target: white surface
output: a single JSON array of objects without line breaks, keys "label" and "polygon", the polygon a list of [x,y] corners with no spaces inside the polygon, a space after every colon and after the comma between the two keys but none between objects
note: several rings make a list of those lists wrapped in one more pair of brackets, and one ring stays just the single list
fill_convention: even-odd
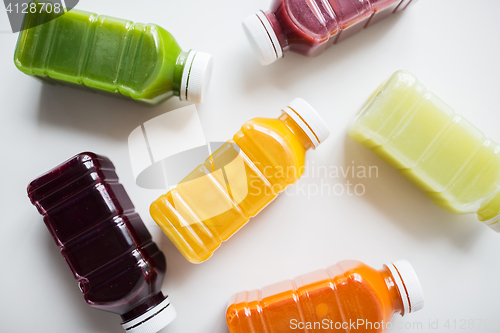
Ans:
[{"label": "white surface", "polygon": [[[425,329],[393,329],[392,332],[498,332],[500,324],[498,317],[500,236],[478,221],[474,215],[456,216],[441,209],[367,149],[346,136],[347,123],[381,82],[398,69],[407,69],[416,75],[426,86],[496,141],[500,143],[498,99],[500,20],[500,0],[421,0],[406,12],[392,17],[329,49],[316,59],[288,53],[275,64],[265,67],[258,63],[241,28],[241,20],[259,9],[267,9],[271,1],[190,0],[174,1],[82,0],[77,8],[144,22],[156,22],[171,31],[185,50],[191,48],[213,54],[215,62],[211,93],[198,109],[208,142],[229,139],[245,121],[258,116],[278,117],[280,108],[298,95],[311,103],[325,119],[333,134],[317,150],[308,152],[309,167],[328,166],[346,169],[351,166],[378,166],[378,178],[356,178],[350,173],[324,179],[324,183],[348,190],[348,183],[365,185],[365,195],[306,195],[306,188],[322,184],[317,174],[309,173],[229,240],[205,263],[198,265],[189,264],[161,232],[148,214],[149,204],[162,193],[136,187],[128,155],[127,138],[132,130],[149,119],[187,104],[175,98],[153,109],[124,100],[69,88],[44,85],[18,71],[12,61],[17,34],[0,34],[1,149],[0,198],[2,214],[0,233],[3,255],[0,279],[0,319],[2,332],[111,332],[122,333],[119,316],[97,310],[87,306],[69,269],[36,210],[26,197],[26,186],[32,179],[77,153],[89,150],[109,157],[139,212],[168,259],[168,271],[163,287],[179,315],[162,333],[227,333],[224,315],[228,300],[235,292],[257,288],[334,264],[342,259],[358,259],[376,268],[396,259],[407,259],[416,270],[426,297],[425,307],[416,313],[394,318],[393,325],[422,322]],[[496,320],[497,329],[478,327],[480,320]],[[473,321],[475,327],[460,329],[460,320]],[[437,319],[440,329],[427,329]],[[451,329],[443,327],[448,319]]]}]

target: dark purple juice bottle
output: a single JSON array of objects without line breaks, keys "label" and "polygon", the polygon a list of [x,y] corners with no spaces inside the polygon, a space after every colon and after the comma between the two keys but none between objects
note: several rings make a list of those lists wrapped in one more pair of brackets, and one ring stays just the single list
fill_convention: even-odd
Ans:
[{"label": "dark purple juice bottle", "polygon": [[329,46],[339,42],[367,27],[389,16],[394,13],[402,11],[418,0],[273,0],[269,11],[259,11],[255,14],[248,17],[243,21],[243,27],[252,47],[263,65],[267,65],[283,57],[284,52],[288,50],[308,56],[314,56],[320,54]]},{"label": "dark purple juice bottle", "polygon": [[122,326],[129,333],[145,333],[156,332],[170,323],[176,316],[176,311],[160,290],[166,271],[166,261],[163,254],[152,240],[151,236],[134,207],[123,186],[118,181],[118,177],[111,161],[105,157],[90,153],[81,153],[34,180],[28,187],[28,194],[31,201],[42,215],[45,223],[79,283],[86,302],[92,307],[119,314],[123,320]]}]

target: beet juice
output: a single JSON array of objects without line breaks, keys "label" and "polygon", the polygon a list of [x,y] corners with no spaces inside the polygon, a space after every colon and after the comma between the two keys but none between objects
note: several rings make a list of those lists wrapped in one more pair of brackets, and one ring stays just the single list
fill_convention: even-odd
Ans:
[{"label": "beet juice", "polygon": [[166,261],[163,254],[152,240],[151,236],[134,207],[123,186],[118,181],[118,177],[111,161],[105,157],[90,153],[81,153],[36,179],[28,187],[28,194],[31,201],[42,215],[45,223],[79,283],[86,302],[92,307],[119,314],[123,320],[122,326],[129,333],[137,333],[156,332],[170,323],[175,318],[176,313],[168,298],[162,294],[161,287],[166,271]]},{"label": "beet juice", "polygon": [[243,21],[243,27],[248,38],[261,63],[267,65],[283,57],[283,53],[288,50],[308,56],[314,56],[319,54],[330,45],[335,44],[390,15],[405,9],[418,0],[274,0],[269,11],[259,11],[255,14],[248,17]]}]

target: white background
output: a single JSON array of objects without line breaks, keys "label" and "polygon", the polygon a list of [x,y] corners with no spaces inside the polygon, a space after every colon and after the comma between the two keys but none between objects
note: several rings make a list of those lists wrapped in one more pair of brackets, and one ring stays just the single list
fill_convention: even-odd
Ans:
[{"label": "white background", "polygon": [[[299,96],[310,102],[324,117],[332,132],[330,138],[316,150],[308,153],[308,160],[318,166],[377,166],[380,174],[374,179],[330,178],[325,180],[330,184],[362,183],[367,190],[364,196],[332,195],[282,195],[226,243],[206,263],[194,265],[185,260],[148,215],[148,206],[161,192],[141,189],[135,185],[128,156],[127,137],[134,128],[153,117],[185,105],[175,98],[153,109],[129,101],[69,88],[46,86],[18,71],[12,62],[17,34],[0,33],[0,148],[0,203],[1,207],[0,240],[2,251],[0,282],[0,332],[122,332],[119,316],[87,307],[69,269],[36,210],[26,196],[26,185],[40,174],[82,151],[93,151],[111,158],[138,211],[167,257],[168,270],[163,287],[178,311],[178,318],[162,332],[201,333],[228,332],[225,322],[225,309],[230,296],[239,291],[258,288],[348,259],[357,259],[379,269],[386,262],[403,258],[412,263],[423,285],[427,303],[422,311],[405,317],[395,316],[393,323],[423,322],[423,330],[395,329],[391,332],[498,332],[500,325],[498,314],[500,236],[477,221],[474,215],[456,216],[441,209],[367,149],[346,136],[346,125],[375,88],[397,69],[406,69],[414,73],[426,86],[496,141],[500,143],[498,106],[500,65],[498,60],[500,33],[500,0],[422,0],[406,12],[392,17],[329,49],[316,59],[288,53],[272,66],[263,67],[255,60],[240,25],[243,18],[259,9],[267,9],[270,1],[198,0],[139,1],[121,0],[82,0],[77,8],[142,22],[154,22],[171,31],[184,49],[192,48],[213,54],[215,61],[212,89],[205,104],[198,107],[207,139],[213,141],[230,139],[245,121],[257,116],[276,117],[288,101]],[[448,320],[495,320],[497,329],[482,329],[477,321],[473,329],[444,329],[443,324]],[[9,30],[6,14],[1,10],[0,30]],[[305,177],[295,187],[318,183],[319,179]],[[427,330],[428,320],[439,320],[440,330]]]}]

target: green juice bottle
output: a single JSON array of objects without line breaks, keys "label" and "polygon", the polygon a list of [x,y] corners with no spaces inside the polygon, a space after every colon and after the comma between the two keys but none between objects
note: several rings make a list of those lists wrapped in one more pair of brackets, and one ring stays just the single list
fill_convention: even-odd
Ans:
[{"label": "green juice bottle", "polygon": [[424,87],[411,72],[399,71],[394,74],[374,95],[354,120],[349,131],[349,135],[369,148],[427,194],[439,206],[456,214],[477,213],[478,219],[500,233],[500,145],[488,138],[477,128],[461,116],[456,114],[453,109]]},{"label": "green juice bottle", "polygon": [[181,99],[196,103],[201,103],[208,87],[212,65],[212,57],[208,54],[191,50],[183,51],[169,32],[154,24],[142,24],[73,9],[64,13],[48,13],[42,10],[26,14],[23,29],[19,34],[14,60],[17,68],[23,72],[48,82],[82,86],[131,98],[137,101],[152,105],[158,104],[175,95]]}]

